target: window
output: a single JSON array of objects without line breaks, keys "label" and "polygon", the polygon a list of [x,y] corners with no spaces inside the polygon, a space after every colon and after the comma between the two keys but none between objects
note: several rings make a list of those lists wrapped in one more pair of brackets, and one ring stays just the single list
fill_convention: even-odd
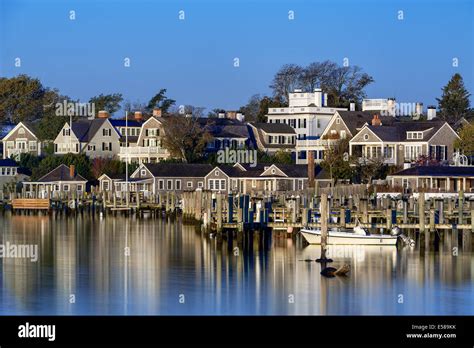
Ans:
[{"label": "window", "polygon": [[164,180],[160,179],[158,182],[159,191],[160,190],[164,190]]},{"label": "window", "polygon": [[57,183],[56,185],[55,183],[54,188],[55,191],[59,191],[60,189],[59,185]]},{"label": "window", "polygon": [[141,176],[146,176],[146,170],[144,169],[142,169],[140,173]]},{"label": "window", "polygon": [[188,189],[189,188],[192,188],[193,186],[193,182],[192,181],[188,181],[186,185]]},{"label": "window", "polygon": [[368,134],[364,134],[363,138],[364,140],[368,140],[369,139],[369,135]]},{"label": "window", "polygon": [[82,184],[78,184],[77,187],[77,191],[82,191],[83,187]]},{"label": "window", "polygon": [[177,190],[181,190],[181,180],[176,180],[175,183],[175,189]]},{"label": "window", "polygon": [[18,133],[18,134],[22,135],[25,134],[25,129],[23,128],[19,128]]},{"label": "window", "polygon": [[214,173],[215,176],[219,176],[219,172],[217,169]]},{"label": "window", "polygon": [[95,151],[96,149],[95,145],[88,145],[88,151]]},{"label": "window", "polygon": [[345,139],[347,135],[346,136],[346,131],[345,130],[341,130],[340,135],[341,139]]},{"label": "window", "polygon": [[201,181],[199,182],[198,183],[198,188],[203,188],[203,182]]},{"label": "window", "polygon": [[6,169],[6,174],[7,176],[10,175],[10,169],[8,166]]},{"label": "window", "polygon": [[214,180],[210,179],[208,183],[208,187],[210,190],[214,190]]},{"label": "window", "polygon": [[63,186],[63,190],[65,191],[69,191],[69,185],[68,184],[64,184]]},{"label": "window", "polygon": [[320,119],[317,119],[317,128],[321,128],[321,124]]},{"label": "window", "polygon": [[103,190],[109,190],[109,181],[103,181]]},{"label": "window", "polygon": [[304,182],[304,180],[303,179],[299,179],[298,182],[298,190],[303,190]]},{"label": "window", "polygon": [[213,180],[215,181],[214,185],[216,190],[219,190],[220,188],[220,181],[218,180]]},{"label": "window", "polygon": [[221,186],[221,190],[225,190],[226,188],[226,184],[225,180],[222,179],[220,184]]},{"label": "window", "polygon": [[69,128],[65,128],[64,130],[63,128],[63,136],[70,136],[70,130]]},{"label": "window", "polygon": [[336,124],[340,124],[340,118],[337,118],[336,120]]},{"label": "window", "polygon": [[167,180],[167,190],[172,190],[173,186],[172,180]]},{"label": "window", "polygon": [[277,173],[276,172],[275,168],[272,168],[271,173],[273,174]]},{"label": "window", "polygon": [[29,150],[32,151],[36,151],[37,147],[36,141],[30,141],[29,144]]}]

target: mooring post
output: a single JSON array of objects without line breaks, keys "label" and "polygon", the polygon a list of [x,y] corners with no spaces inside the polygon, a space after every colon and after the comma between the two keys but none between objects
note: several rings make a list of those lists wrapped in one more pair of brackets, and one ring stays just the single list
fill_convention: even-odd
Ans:
[{"label": "mooring post", "polygon": [[460,192],[459,190],[458,203],[458,223],[459,225],[463,224],[463,217],[464,199],[464,193],[462,189]]},{"label": "mooring post", "polygon": [[425,230],[425,196],[424,192],[420,192],[419,194],[418,201],[418,210],[419,220],[418,218],[419,226],[419,230],[420,232],[424,232]]},{"label": "mooring post", "polygon": [[323,193],[322,195],[321,193],[321,203],[320,207],[321,219],[321,259],[326,259],[327,237],[328,239],[328,198],[327,194]]}]

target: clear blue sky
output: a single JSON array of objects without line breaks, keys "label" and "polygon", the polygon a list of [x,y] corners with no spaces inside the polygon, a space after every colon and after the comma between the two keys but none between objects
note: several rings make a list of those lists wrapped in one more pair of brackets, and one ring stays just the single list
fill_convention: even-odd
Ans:
[{"label": "clear blue sky", "polygon": [[[178,104],[235,109],[241,106],[255,93],[270,94],[268,86],[275,72],[285,63],[305,64],[328,59],[341,63],[346,56],[351,64],[358,65],[374,77],[375,83],[367,89],[368,97],[396,97],[399,102],[423,102],[425,106],[435,104],[441,88],[455,72],[461,73],[469,90],[473,94],[474,22],[474,0],[377,0],[369,1],[317,0],[205,1],[155,0],[0,0],[0,75],[10,77],[22,73],[40,78],[44,85],[58,88],[62,93],[84,101],[100,93],[122,93],[127,100],[147,102],[160,88],[167,88],[169,97],[176,99]],[[453,56],[459,58],[459,68],[452,67]],[[185,21],[178,20],[179,10],[185,10]],[[125,57],[131,58],[131,68],[124,68]],[[15,57],[21,57],[22,67],[14,66]],[[69,20],[69,10],[75,10],[76,20]],[[295,20],[287,20],[290,9],[295,12]],[[235,57],[240,58],[240,68],[233,67]],[[404,20],[397,19],[399,9],[404,11]]]}]

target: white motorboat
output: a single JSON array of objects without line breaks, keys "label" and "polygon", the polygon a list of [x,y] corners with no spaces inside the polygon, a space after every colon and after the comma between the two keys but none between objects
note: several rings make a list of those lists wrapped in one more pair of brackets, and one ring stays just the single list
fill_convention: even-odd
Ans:
[{"label": "white motorboat", "polygon": [[[392,246],[397,244],[398,235],[369,234],[366,230],[359,226],[355,226],[352,232],[349,230],[345,231],[332,229],[328,231],[327,244],[331,245],[390,245]],[[300,232],[309,244],[321,244],[321,229],[309,229],[303,228]]]}]

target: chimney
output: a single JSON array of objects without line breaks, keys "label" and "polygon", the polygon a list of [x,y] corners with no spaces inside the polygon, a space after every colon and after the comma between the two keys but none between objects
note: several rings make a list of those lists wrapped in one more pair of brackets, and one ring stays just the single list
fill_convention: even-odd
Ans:
[{"label": "chimney", "polygon": [[161,117],[162,115],[162,111],[160,110],[162,109],[156,108],[154,109],[153,110],[153,116],[156,117]]},{"label": "chimney", "polygon": [[69,169],[70,173],[69,173],[71,178],[74,178],[75,174],[75,165],[72,165],[72,163],[69,167]]},{"label": "chimney", "polygon": [[134,114],[134,119],[137,121],[141,121],[143,119],[142,112],[138,111],[135,111]]},{"label": "chimney", "polygon": [[314,104],[318,107],[322,107],[322,92],[321,88],[315,88],[314,90],[315,102]]},{"label": "chimney", "polygon": [[422,115],[423,113],[423,103],[419,102],[417,102],[415,106],[415,115],[418,116]]},{"label": "chimney", "polygon": [[355,102],[350,102],[350,111],[355,111]]},{"label": "chimney", "polygon": [[323,104],[324,107],[327,107],[328,99],[328,94],[326,93],[324,93],[324,97]]},{"label": "chimney", "polygon": [[380,116],[376,114],[373,116],[372,123],[371,121],[373,127],[374,126],[381,126],[381,121],[379,117]]},{"label": "chimney", "polygon": [[432,120],[432,119],[436,118],[436,107],[434,106],[428,106],[427,109],[427,118],[428,120]]},{"label": "chimney", "polygon": [[101,118],[107,118],[109,117],[109,113],[107,111],[103,110],[102,110],[98,112],[98,117]]},{"label": "chimney", "polygon": [[314,155],[314,151],[310,150],[306,153],[308,153],[308,178],[308,187],[310,188],[314,188],[314,187],[315,181],[314,183],[315,176],[315,172]]}]

